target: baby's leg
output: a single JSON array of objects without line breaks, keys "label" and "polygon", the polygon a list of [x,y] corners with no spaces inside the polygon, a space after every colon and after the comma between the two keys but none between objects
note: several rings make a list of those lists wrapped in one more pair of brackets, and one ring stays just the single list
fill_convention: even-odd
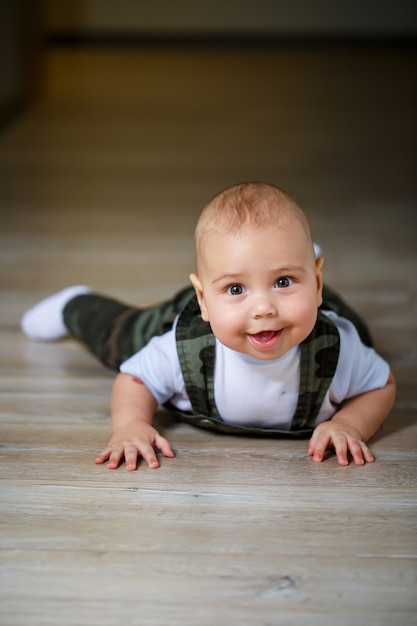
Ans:
[{"label": "baby's leg", "polygon": [[132,353],[132,337],[131,328],[135,317],[139,311],[120,302],[94,293],[79,295],[69,301],[63,309],[63,317],[65,325],[71,335],[86,345],[92,354],[108,367],[117,370],[121,362]]},{"label": "baby's leg", "polygon": [[326,286],[323,286],[323,300],[322,309],[329,309],[335,312],[340,316],[344,317],[351,321],[355,326],[362,341],[366,346],[373,347],[373,342],[372,337],[366,324],[359,314],[355,311],[343,300],[341,296]]},{"label": "baby's leg", "polygon": [[173,298],[160,304],[142,309],[126,305],[118,301],[95,294],[80,295],[73,299],[66,305],[63,313],[65,323],[71,334],[86,344],[92,353],[108,367],[117,370],[122,362],[146,345],[152,337],[162,334],[171,328],[175,317],[182,309],[194,293],[192,288],[186,288]]},{"label": "baby's leg", "polygon": [[21,325],[26,335],[32,339],[44,341],[52,341],[60,339],[70,334],[84,343],[94,355],[108,367],[117,370],[122,362],[145,345],[153,337],[169,330],[175,317],[193,295],[193,288],[186,288],[171,299],[161,304],[143,309],[139,309],[91,292],[90,288],[83,286],[74,286],[63,290],[43,300],[30,309],[23,315]]}]

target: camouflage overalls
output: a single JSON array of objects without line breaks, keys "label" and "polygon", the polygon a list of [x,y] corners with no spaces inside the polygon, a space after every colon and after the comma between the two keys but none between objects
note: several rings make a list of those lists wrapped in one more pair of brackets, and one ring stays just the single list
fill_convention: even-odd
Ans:
[{"label": "camouflage overalls", "polygon": [[[146,345],[153,336],[160,335],[171,329],[174,318],[179,314],[176,333],[177,351],[187,391],[194,413],[181,412],[167,402],[167,408],[179,414],[182,420],[204,428],[232,434],[307,436],[311,434],[317,416],[335,372],[338,360],[340,343],[338,330],[333,322],[319,310],[315,327],[309,336],[301,343],[300,382],[298,403],[289,430],[233,426],[225,423],[218,414],[214,398],[215,338],[208,323],[202,320],[193,288],[186,288],[172,299],[153,307],[138,309],[96,294],[80,295],[69,302],[64,311],[64,320],[71,334],[83,342],[100,361],[110,368],[117,370],[122,362]],[[349,319],[355,324],[363,342],[367,345],[372,345],[371,337],[361,318],[333,292],[324,287],[322,308],[333,310]]]}]

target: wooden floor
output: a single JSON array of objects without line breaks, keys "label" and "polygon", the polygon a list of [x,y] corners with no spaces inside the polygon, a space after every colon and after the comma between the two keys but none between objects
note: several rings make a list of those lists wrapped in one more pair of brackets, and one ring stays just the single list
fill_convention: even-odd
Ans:
[{"label": "wooden floor", "polygon": [[[417,476],[417,213],[416,52],[393,48],[325,45],[268,49],[51,49],[47,55],[45,98],[0,134],[0,379],[1,483],[0,622],[1,626],[88,625],[193,626],[416,625],[417,532],[416,480]],[[338,467],[334,457],[315,465],[306,455],[307,441],[267,440],[219,436],[181,424],[162,411],[157,419],[176,450],[176,459],[163,459],[158,471],[142,466],[134,473],[94,465],[94,456],[108,441],[109,397],[113,376],[72,340],[50,345],[31,342],[20,333],[19,320],[25,308],[62,286],[80,282],[137,304],[159,300],[184,285],[193,266],[192,231],[200,209],[212,195],[228,184],[251,179],[273,182],[293,193],[309,214],[315,239],[324,247],[326,282],[340,291],[369,321],[379,350],[391,364],[398,381],[398,398],[392,414],[371,443],[377,462],[363,467]]]}]

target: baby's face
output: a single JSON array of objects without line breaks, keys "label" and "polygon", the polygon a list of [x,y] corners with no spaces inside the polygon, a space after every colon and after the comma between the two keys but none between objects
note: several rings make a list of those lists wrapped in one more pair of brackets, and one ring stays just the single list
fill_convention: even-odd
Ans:
[{"label": "baby's face", "polygon": [[318,307],[321,303],[322,275],[322,259],[315,260],[311,243],[300,226],[294,225],[291,230],[274,227],[249,231],[245,230],[232,234],[213,233],[205,240],[199,275],[191,276],[200,304],[203,319],[209,322],[213,332],[221,343],[234,350],[264,360],[270,360],[280,358],[309,335],[316,322]]}]

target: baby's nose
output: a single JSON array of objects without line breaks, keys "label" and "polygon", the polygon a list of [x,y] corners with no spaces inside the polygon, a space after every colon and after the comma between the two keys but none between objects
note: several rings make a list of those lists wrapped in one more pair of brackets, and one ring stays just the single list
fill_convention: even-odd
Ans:
[{"label": "baby's nose", "polygon": [[277,315],[277,309],[273,299],[265,295],[263,295],[256,298],[253,305],[252,314],[253,318],[256,319],[264,317],[269,317]]}]

